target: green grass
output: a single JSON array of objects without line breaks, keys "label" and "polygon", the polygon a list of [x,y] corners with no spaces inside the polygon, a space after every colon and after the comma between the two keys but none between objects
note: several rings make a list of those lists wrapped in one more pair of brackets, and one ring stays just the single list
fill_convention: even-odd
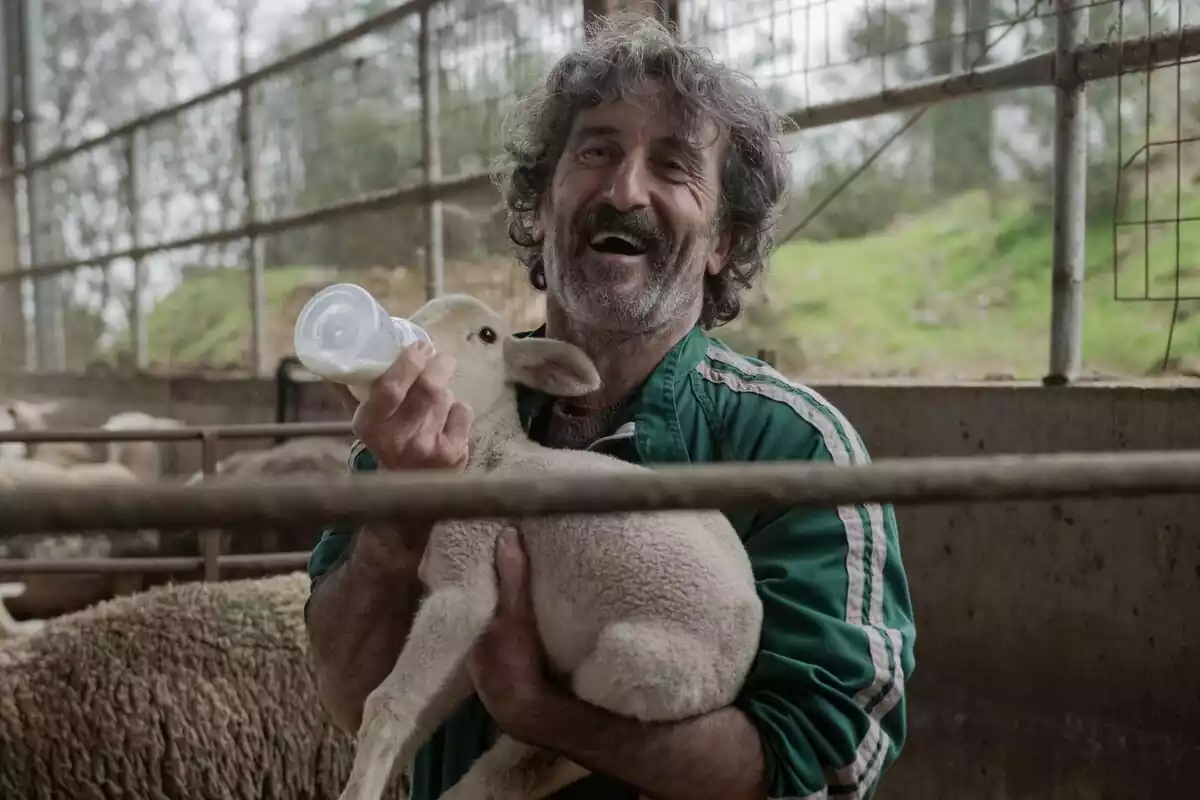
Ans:
[{"label": "green grass", "polygon": [[[181,285],[155,304],[147,319],[149,356],[152,363],[181,365],[201,363],[212,366],[232,365],[245,362],[248,358],[251,324],[249,275],[242,270],[215,269],[191,273]],[[267,270],[264,275],[265,303],[269,309],[280,309],[285,298],[314,274],[312,267],[286,267]]]},{"label": "green grass", "polygon": [[[1025,198],[1009,198],[991,206],[983,194],[957,197],[933,210],[895,222],[886,232],[854,240],[788,243],[775,254],[764,282],[770,310],[753,309],[718,335],[744,350],[773,348],[787,371],[817,377],[909,376],[968,379],[1000,374],[1022,379],[1040,379],[1048,362],[1051,283],[1051,218]],[[151,361],[180,368],[188,364],[244,364],[249,341],[249,283],[244,271],[215,270],[193,275],[153,308],[148,320]],[[1087,235],[1083,355],[1084,372],[1126,376],[1151,373],[1162,360],[1172,308],[1169,302],[1122,302],[1113,299],[1113,226],[1097,221]],[[1169,297],[1174,287],[1175,229],[1166,227],[1152,236],[1149,257],[1152,292]],[[1184,364],[1200,360],[1200,304],[1184,302],[1171,353]],[[1144,260],[1139,228],[1120,237],[1122,292],[1140,295]],[[266,275],[267,305],[280,317],[285,298],[314,274],[310,267],[270,269]],[[1182,262],[1197,274],[1183,279],[1183,292],[1200,295],[1200,223],[1181,225]],[[1183,216],[1200,216],[1200,192],[1184,200]],[[291,320],[272,319],[270,329],[287,330]]]},{"label": "green grass", "polygon": [[[910,375],[979,378],[991,373],[1035,380],[1043,375],[1048,361],[1052,241],[1050,216],[1033,212],[1029,200],[1008,200],[991,210],[984,195],[963,196],[927,213],[897,223],[886,232],[856,240],[788,243],[775,254],[766,281],[775,332],[793,345],[778,348],[781,361],[791,369],[818,376]],[[1143,376],[1162,360],[1172,303],[1116,301],[1113,296],[1113,226],[1097,222],[1088,232],[1084,311],[1083,361],[1085,372]],[[1172,297],[1175,257],[1174,228],[1160,230],[1151,241],[1149,258],[1152,293]],[[1126,252],[1120,268],[1122,294],[1142,294],[1144,281],[1140,227],[1122,234],[1119,243]],[[1176,331],[1172,354],[1186,362],[1200,350],[1200,319],[1184,314]],[[1182,265],[1200,265],[1200,224],[1181,225]],[[749,335],[762,340],[770,330],[757,326],[737,336],[740,345]],[[1200,194],[1185,203],[1184,215],[1200,214]],[[1196,279],[1183,278],[1182,292],[1200,293]]]}]

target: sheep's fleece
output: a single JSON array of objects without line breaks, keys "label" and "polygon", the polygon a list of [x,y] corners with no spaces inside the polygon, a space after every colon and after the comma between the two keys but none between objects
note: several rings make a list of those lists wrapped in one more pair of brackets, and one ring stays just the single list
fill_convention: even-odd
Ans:
[{"label": "sheep's fleece", "polygon": [[337,729],[319,706],[301,613],[309,585],[303,572],[264,579],[172,585],[109,601],[50,621],[42,632],[0,645],[0,799],[9,800],[319,800],[336,797],[348,776],[353,756],[353,738]]}]

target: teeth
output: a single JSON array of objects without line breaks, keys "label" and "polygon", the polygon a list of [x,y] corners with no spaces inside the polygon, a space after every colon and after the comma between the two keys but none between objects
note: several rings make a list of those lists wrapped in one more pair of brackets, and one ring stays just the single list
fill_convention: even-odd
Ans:
[{"label": "teeth", "polygon": [[593,236],[590,244],[597,245],[607,238],[617,238],[636,248],[642,247],[642,242],[638,239],[624,234],[612,232],[600,232]]}]

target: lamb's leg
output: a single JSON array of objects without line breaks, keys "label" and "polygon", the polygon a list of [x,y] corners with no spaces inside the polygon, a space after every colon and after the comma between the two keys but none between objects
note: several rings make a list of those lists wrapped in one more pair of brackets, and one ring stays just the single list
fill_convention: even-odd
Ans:
[{"label": "lamb's leg", "polygon": [[540,800],[587,776],[588,770],[555,753],[520,743],[503,734],[492,747],[475,761],[465,775],[441,796],[440,800]]},{"label": "lamb's leg", "polygon": [[414,620],[412,629],[394,668],[365,701],[362,721],[358,734],[355,761],[341,800],[378,800],[384,792],[396,764],[406,764],[428,737],[470,690],[469,681],[463,681],[464,660],[470,648],[489,623],[496,607],[496,588],[494,575],[488,575],[470,583],[439,588],[423,601]]},{"label": "lamb's leg", "polygon": [[716,645],[699,639],[685,631],[673,630],[668,622],[652,620],[614,622],[603,629],[592,651],[574,672],[571,683],[574,694],[584,700],[614,713],[648,722],[681,720],[722,707],[733,701],[752,652],[748,640],[744,658],[734,661]]}]

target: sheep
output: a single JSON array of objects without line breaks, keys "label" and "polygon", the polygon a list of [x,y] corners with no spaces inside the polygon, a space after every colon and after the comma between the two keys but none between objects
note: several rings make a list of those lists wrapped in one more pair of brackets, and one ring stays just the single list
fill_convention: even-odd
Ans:
[{"label": "sheep", "polygon": [[[124,465],[137,475],[145,479],[155,479],[161,476],[163,472],[162,457],[163,443],[148,441],[122,441],[105,443],[105,461]],[[104,430],[141,430],[176,429],[184,427],[184,422],[173,418],[157,417],[138,411],[127,411],[113,415],[101,425]]]},{"label": "sheep", "polygon": [[[46,462],[64,465],[92,460],[90,452],[86,446],[80,443],[39,443],[7,442],[0,446],[0,461],[31,459],[36,458]],[[50,401],[39,403],[16,400],[5,406],[0,414],[0,430],[19,431],[38,431],[48,429],[46,417],[62,408],[62,401]]]},{"label": "sheep", "polygon": [[[220,461],[216,466],[216,478],[252,479],[267,476],[274,478],[285,476],[308,475],[344,475],[346,465],[345,444],[337,440],[319,437],[299,437],[269,448],[252,450],[248,449],[235,452]],[[188,486],[204,479],[203,472],[197,471],[185,481]]]},{"label": "sheep", "polygon": [[[366,700],[358,733],[356,759],[341,800],[376,800],[387,785],[394,763],[407,765],[425,740],[472,690],[463,661],[493,615],[498,597],[493,559],[496,541],[505,528],[519,531],[529,559],[532,596],[539,633],[552,669],[569,678],[572,692],[595,705],[645,722],[678,720],[728,706],[735,698],[755,657],[760,635],[762,609],[749,559],[734,528],[719,511],[673,511],[508,519],[443,521],[434,526],[418,572],[428,591],[394,668]],[[515,383],[560,396],[579,396],[598,389],[601,379],[584,352],[560,340],[511,337],[502,318],[475,297],[450,294],[426,303],[412,318],[429,333],[435,346],[457,360],[451,387],[456,397],[474,410],[468,471],[515,474],[535,481],[540,473],[602,473],[648,469],[597,452],[548,449],[527,438],[518,419]],[[442,800],[538,798],[587,776],[587,770],[565,759],[540,757],[538,750],[503,735],[444,796]]]},{"label": "sheep", "polygon": [[103,485],[129,485],[139,482],[137,477],[129,468],[117,463],[80,463],[64,466],[35,459],[21,461],[7,460],[0,461],[0,488],[24,486]]},{"label": "sheep", "polygon": [[[257,450],[245,449],[232,453],[217,464],[217,472],[207,480],[215,482],[236,481],[240,483],[262,479],[311,477],[327,476],[334,478],[345,476],[347,443],[339,439],[318,437],[294,439],[277,446]],[[226,532],[221,533],[220,551],[226,554],[297,552],[311,550],[321,536],[324,520],[315,519],[310,522],[277,527],[263,527],[254,531]],[[164,556],[194,556],[199,554],[197,535],[164,537],[160,554]],[[178,580],[201,577],[198,570],[160,574],[151,580],[167,579]],[[238,575],[245,577],[267,573],[240,565],[236,570]],[[204,479],[203,472],[197,472],[185,481],[185,485],[193,485]]]},{"label": "sheep", "polygon": [[0,582],[0,642],[39,631],[44,627],[44,621],[36,619],[18,621],[12,617],[5,604],[5,600],[21,596],[25,593],[25,584],[17,582]]},{"label": "sheep", "polygon": [[[0,534],[0,558],[51,559],[129,557],[155,554],[158,548],[160,534],[153,530],[115,530],[98,534],[58,533],[24,533],[9,530]],[[14,611],[41,616],[71,611],[133,588],[135,577],[109,574],[38,574],[27,577],[26,589],[12,605]],[[76,485],[130,485],[139,481],[128,468],[113,463],[90,463],[64,467],[36,460],[0,460],[0,489],[31,487],[48,488]]]},{"label": "sheep", "polygon": [[39,632],[0,644],[0,798],[151,798],[183,800],[315,800],[333,797],[352,765],[353,741],[321,710],[301,611],[310,589],[306,575],[300,571],[267,579],[178,584],[99,603],[88,609],[48,621]]},{"label": "sheep", "polygon": [[[2,442],[0,446],[0,461],[19,460],[26,458],[27,446],[25,442]],[[0,431],[10,432],[18,430],[18,421],[10,408],[0,406]]]}]

